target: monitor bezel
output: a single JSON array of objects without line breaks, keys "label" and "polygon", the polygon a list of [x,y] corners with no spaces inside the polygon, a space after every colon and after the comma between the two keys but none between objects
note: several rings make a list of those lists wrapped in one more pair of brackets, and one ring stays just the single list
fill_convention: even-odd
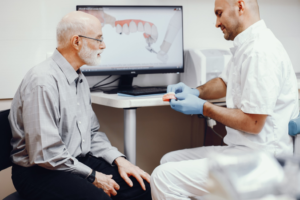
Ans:
[{"label": "monitor bezel", "polygon": [[126,75],[145,74],[155,74],[174,73],[184,73],[185,64],[184,55],[184,41],[183,22],[183,6],[181,5],[170,5],[166,6],[142,5],[76,5],[76,10],[77,12],[79,7],[151,7],[155,8],[160,7],[179,7],[181,8],[182,16],[182,48],[183,46],[182,52],[182,56],[183,64],[182,68],[174,69],[164,69],[144,70],[123,70],[117,71],[119,70],[113,71],[115,70],[107,71],[94,71],[90,72],[86,71],[82,71],[82,73],[86,76],[92,76],[111,75]]}]

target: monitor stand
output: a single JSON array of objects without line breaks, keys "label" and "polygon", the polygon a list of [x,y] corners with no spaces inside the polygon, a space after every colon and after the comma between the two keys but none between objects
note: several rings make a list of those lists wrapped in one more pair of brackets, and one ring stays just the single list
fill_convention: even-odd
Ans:
[{"label": "monitor stand", "polygon": [[114,94],[118,93],[119,90],[127,89],[131,89],[132,87],[133,78],[138,76],[136,75],[121,75],[119,82],[118,88],[116,89],[109,90],[103,91],[104,93],[109,94]]}]

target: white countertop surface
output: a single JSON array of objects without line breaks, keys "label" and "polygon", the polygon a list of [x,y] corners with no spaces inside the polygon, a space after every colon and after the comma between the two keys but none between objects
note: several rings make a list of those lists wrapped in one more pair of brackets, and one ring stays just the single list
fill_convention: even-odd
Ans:
[{"label": "white countertop surface", "polygon": [[[141,107],[162,106],[169,106],[169,102],[164,102],[162,99],[163,94],[159,95],[150,96],[134,97],[129,97],[119,96],[116,94],[106,94],[102,92],[93,92],[95,93],[91,93],[91,99],[92,103],[111,107],[118,108],[134,108]],[[213,103],[221,106],[225,105],[225,98],[224,98],[216,100],[210,101],[208,101]]]}]

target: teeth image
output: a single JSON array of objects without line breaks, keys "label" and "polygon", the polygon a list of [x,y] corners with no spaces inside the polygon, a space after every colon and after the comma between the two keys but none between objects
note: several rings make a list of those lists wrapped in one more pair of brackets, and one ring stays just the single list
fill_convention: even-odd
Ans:
[{"label": "teeth image", "polygon": [[158,34],[157,28],[154,24],[152,27],[151,35],[153,38],[157,38]]},{"label": "teeth image", "polygon": [[127,34],[128,36],[129,32],[129,28],[127,24],[125,23],[123,26],[123,33]]},{"label": "teeth image", "polygon": [[131,33],[133,33],[137,31],[137,26],[135,22],[133,21],[131,21],[129,25],[129,29]]},{"label": "teeth image", "polygon": [[122,34],[122,26],[119,24],[117,24],[116,28],[116,32],[120,34],[121,32]]},{"label": "teeth image", "polygon": [[138,31],[140,32],[144,32],[144,29],[143,24],[144,23],[140,22],[138,24]]},{"label": "teeth image", "polygon": [[144,27],[145,33],[151,35],[151,27],[149,23],[145,23]]}]

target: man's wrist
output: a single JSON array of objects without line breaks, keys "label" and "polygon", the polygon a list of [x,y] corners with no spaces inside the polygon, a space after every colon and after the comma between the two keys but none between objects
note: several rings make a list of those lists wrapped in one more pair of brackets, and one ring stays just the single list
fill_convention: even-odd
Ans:
[{"label": "man's wrist", "polygon": [[208,102],[205,102],[203,105],[203,116],[209,117],[208,114],[209,116],[209,111],[208,113],[209,107],[212,105]]},{"label": "man's wrist", "polygon": [[123,161],[123,160],[127,160],[123,157],[121,156],[117,158],[114,160],[114,163],[117,165],[121,164],[119,163]]}]

